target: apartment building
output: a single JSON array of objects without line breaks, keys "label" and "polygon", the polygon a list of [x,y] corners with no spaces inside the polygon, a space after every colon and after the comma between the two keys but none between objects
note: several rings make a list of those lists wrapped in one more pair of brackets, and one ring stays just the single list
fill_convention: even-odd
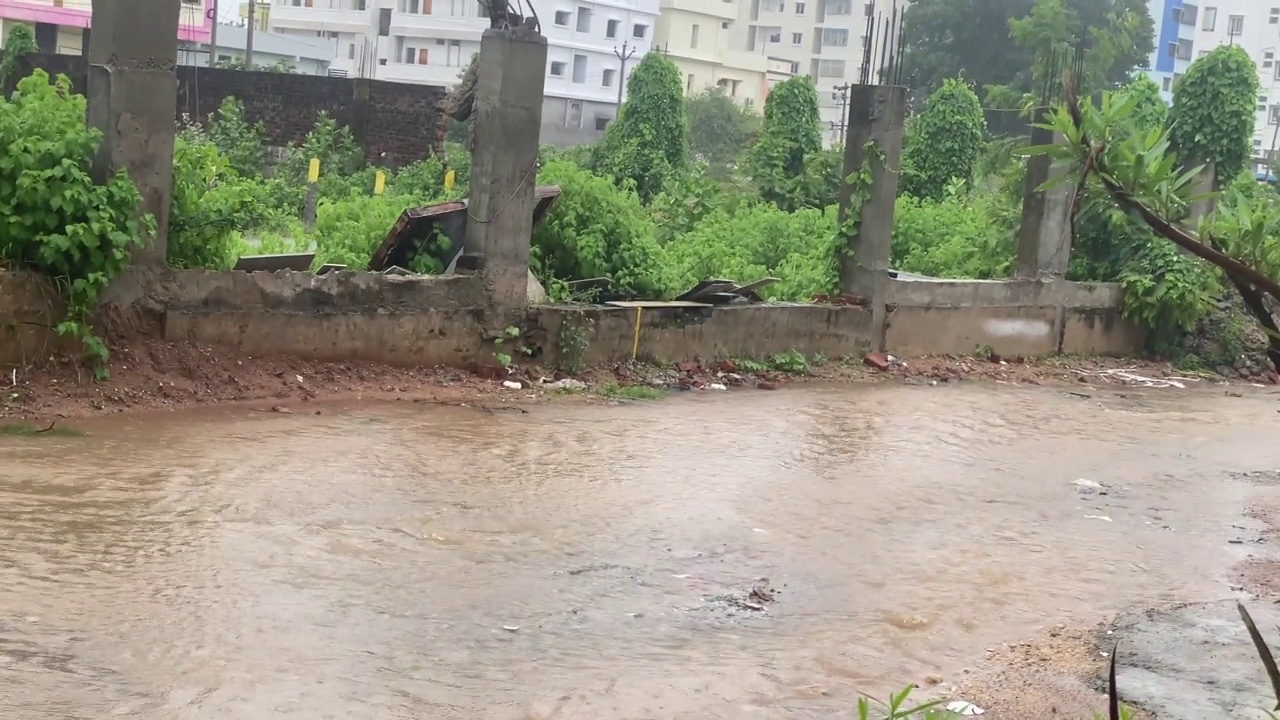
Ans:
[{"label": "apartment building", "polygon": [[1148,10],[1153,22],[1155,34],[1153,51],[1149,59],[1149,75],[1161,88],[1162,98],[1169,104],[1172,100],[1172,88],[1174,80],[1184,74],[1194,58],[1194,49],[1199,17],[1199,6],[1180,0],[1148,0]]},{"label": "apartment building", "polygon": [[[825,138],[828,143],[837,143],[843,140],[845,95],[841,88],[858,81],[862,69],[867,18],[873,12],[878,15],[892,13],[892,3],[882,1],[876,4],[859,0],[740,0],[738,21],[734,27],[737,46],[767,59],[769,67],[766,77],[766,86],[790,75],[808,74],[816,82]],[[898,3],[899,14],[906,3]]]},{"label": "apartment building", "polygon": [[[687,95],[717,86],[728,95],[760,111],[769,86],[765,84],[771,62],[764,55],[748,52],[734,45],[734,24],[738,22],[739,9],[736,0],[661,0],[654,41],[655,47],[664,52],[681,70]],[[790,72],[790,62],[785,67]]]},{"label": "apartment building", "polygon": [[[17,23],[32,25],[37,45],[42,53],[80,54],[87,50],[92,16],[92,0],[0,0],[0,47],[11,25]],[[181,3],[178,39],[191,42],[207,42],[212,28],[214,0],[175,0]]]},{"label": "apartment building", "polygon": [[1257,100],[1257,118],[1253,143],[1256,172],[1264,172],[1273,156],[1280,152],[1280,80],[1280,61],[1277,56],[1280,45],[1280,0],[1214,0],[1212,5],[1206,3],[1202,8],[1195,43],[1198,58],[1216,46],[1226,44],[1237,45],[1246,51],[1258,67],[1260,88]]},{"label": "apartment building", "polygon": [[[281,33],[324,37],[336,41],[337,55],[330,66],[330,73],[412,83],[452,86],[479,48],[481,35],[490,22],[479,0],[271,0],[270,30]],[[543,119],[543,140],[561,145],[593,140],[615,116],[629,71],[651,47],[659,0],[534,0],[533,5],[549,43]]]},{"label": "apartment building", "polygon": [[[253,63],[258,66],[284,66],[299,74],[326,75],[335,54],[334,41],[313,37],[287,36],[258,29],[254,36],[254,48]],[[206,67],[210,65],[210,54],[216,52],[216,62],[244,61],[248,40],[248,29],[246,25],[218,24],[215,47],[209,43],[180,41],[177,58],[179,64]]]}]

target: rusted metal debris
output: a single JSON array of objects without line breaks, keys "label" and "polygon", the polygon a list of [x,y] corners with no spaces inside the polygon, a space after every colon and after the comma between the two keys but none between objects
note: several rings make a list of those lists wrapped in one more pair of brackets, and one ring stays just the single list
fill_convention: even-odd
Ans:
[{"label": "rusted metal debris", "polygon": [[[369,271],[382,272],[392,266],[409,267],[412,259],[424,248],[424,243],[432,238],[437,230],[451,242],[444,254],[433,255],[445,267],[450,267],[463,251],[465,246],[468,200],[460,200],[406,209],[401,214],[385,239],[373,254],[368,267]],[[533,228],[537,229],[562,192],[559,186],[540,186],[535,189],[536,202],[533,212]]]},{"label": "rusted metal debris", "polygon": [[304,272],[309,271],[315,257],[315,253],[298,253],[294,254],[278,254],[241,256],[233,267],[233,271],[255,272],[259,271],[272,272],[283,270],[290,270]]},{"label": "rusted metal debris", "polygon": [[717,305],[726,304],[740,299],[756,303],[762,300],[756,292],[777,282],[777,278],[767,277],[744,285],[738,285],[735,281],[722,279],[703,280],[690,290],[676,297],[675,301],[684,301]]}]

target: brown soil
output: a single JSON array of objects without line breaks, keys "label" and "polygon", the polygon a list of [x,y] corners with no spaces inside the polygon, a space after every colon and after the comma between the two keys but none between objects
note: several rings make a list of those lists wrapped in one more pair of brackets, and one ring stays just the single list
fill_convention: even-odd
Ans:
[{"label": "brown soil", "polygon": [[[1096,712],[1106,713],[1107,698],[1099,679],[1104,678],[1111,648],[1109,628],[1104,625],[1095,627],[1077,627],[1057,626],[1037,640],[989,649],[987,659],[977,672],[961,682],[952,695],[974,703],[986,711],[983,717],[992,720],[1026,720],[1030,718],[1051,718],[1065,720],[1094,720]],[[1135,720],[1148,720],[1152,715],[1137,710],[1134,715]]]},{"label": "brown soil", "polygon": [[[83,366],[64,358],[38,368],[19,369],[0,381],[5,388],[0,418],[31,421],[242,402],[298,403],[324,399],[409,397],[454,405],[482,399],[536,401],[555,396],[538,388],[543,378],[564,378],[562,374],[536,367],[513,368],[505,378],[497,368],[483,377],[458,368],[401,368],[366,362],[320,362],[288,357],[248,357],[214,347],[145,340],[114,348],[109,378],[97,383]],[[792,384],[817,381],[891,381],[932,384],[976,380],[1016,384],[1069,384],[1079,388],[1097,385],[1122,386],[1131,382],[1099,372],[1123,367],[1145,377],[1187,376],[1162,363],[1103,358],[1058,358],[1036,361],[1006,361],[966,357],[927,357],[897,361],[884,371],[867,367],[857,358],[814,366],[808,374],[743,370],[731,361],[701,364],[683,362],[672,368],[630,363],[586,370],[580,377],[592,391],[607,385],[645,384],[676,389],[702,389],[718,383],[730,388],[775,389]],[[503,387],[504,378],[521,382],[523,389],[516,392]]]}]

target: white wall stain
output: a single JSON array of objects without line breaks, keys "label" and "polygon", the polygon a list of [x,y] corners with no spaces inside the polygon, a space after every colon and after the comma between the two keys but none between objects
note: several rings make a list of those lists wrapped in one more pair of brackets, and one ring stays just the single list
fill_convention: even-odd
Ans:
[{"label": "white wall stain", "polygon": [[1052,331],[1052,323],[1042,320],[1020,319],[989,319],[982,322],[983,331],[990,336],[1002,338],[1014,337],[1025,338],[1045,337],[1050,335]]}]

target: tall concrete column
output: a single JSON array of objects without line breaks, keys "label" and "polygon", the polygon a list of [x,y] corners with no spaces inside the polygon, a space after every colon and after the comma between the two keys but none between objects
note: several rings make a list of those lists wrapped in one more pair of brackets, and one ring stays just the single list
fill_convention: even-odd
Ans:
[{"label": "tall concrete column", "polygon": [[478,67],[474,110],[472,118],[474,135],[467,230],[466,251],[483,255],[480,273],[488,288],[493,306],[502,316],[523,312],[528,304],[529,259],[535,196],[536,172],[548,41],[533,29],[523,26],[506,30],[490,29],[483,33]]},{"label": "tall concrete column", "polygon": [[87,122],[103,132],[103,140],[94,164],[94,176],[100,183],[122,168],[130,175],[142,195],[141,213],[154,215],[157,226],[155,237],[135,253],[134,263],[160,265],[166,262],[168,220],[171,192],[177,82],[175,73],[180,3],[170,0],[93,0],[87,90]]},{"label": "tall concrete column", "polygon": [[1216,164],[1212,161],[1204,165],[1192,194],[1201,198],[1192,203],[1189,209],[1189,220],[1194,228],[1200,220],[1213,213],[1216,208],[1216,199],[1210,195],[1217,192],[1220,188],[1221,184],[1217,177]]},{"label": "tall concrete column", "polygon": [[[841,255],[840,292],[857,294],[875,300],[878,289],[887,279],[890,257],[895,205],[901,162],[907,88],[897,86],[853,85],[849,90],[849,111],[845,143],[843,174],[845,178],[866,168],[870,173],[870,187],[857,189],[862,201],[857,211],[857,230],[846,239],[849,252]],[[855,187],[842,181],[839,199],[839,218],[842,228],[852,212]]]},{"label": "tall concrete column", "polygon": [[[1022,214],[1017,236],[1015,271],[1017,277],[1064,276],[1068,270],[1072,240],[1070,228],[1070,216],[1074,185],[1067,181],[1045,191],[1038,190],[1049,179],[1057,179],[1066,173],[1066,166],[1055,166],[1051,157],[1041,154],[1028,159],[1024,187]],[[1030,145],[1047,145],[1059,140],[1054,131],[1041,127],[1033,127],[1030,140]],[[1049,109],[1040,107],[1035,114],[1035,124],[1048,123]]]}]

